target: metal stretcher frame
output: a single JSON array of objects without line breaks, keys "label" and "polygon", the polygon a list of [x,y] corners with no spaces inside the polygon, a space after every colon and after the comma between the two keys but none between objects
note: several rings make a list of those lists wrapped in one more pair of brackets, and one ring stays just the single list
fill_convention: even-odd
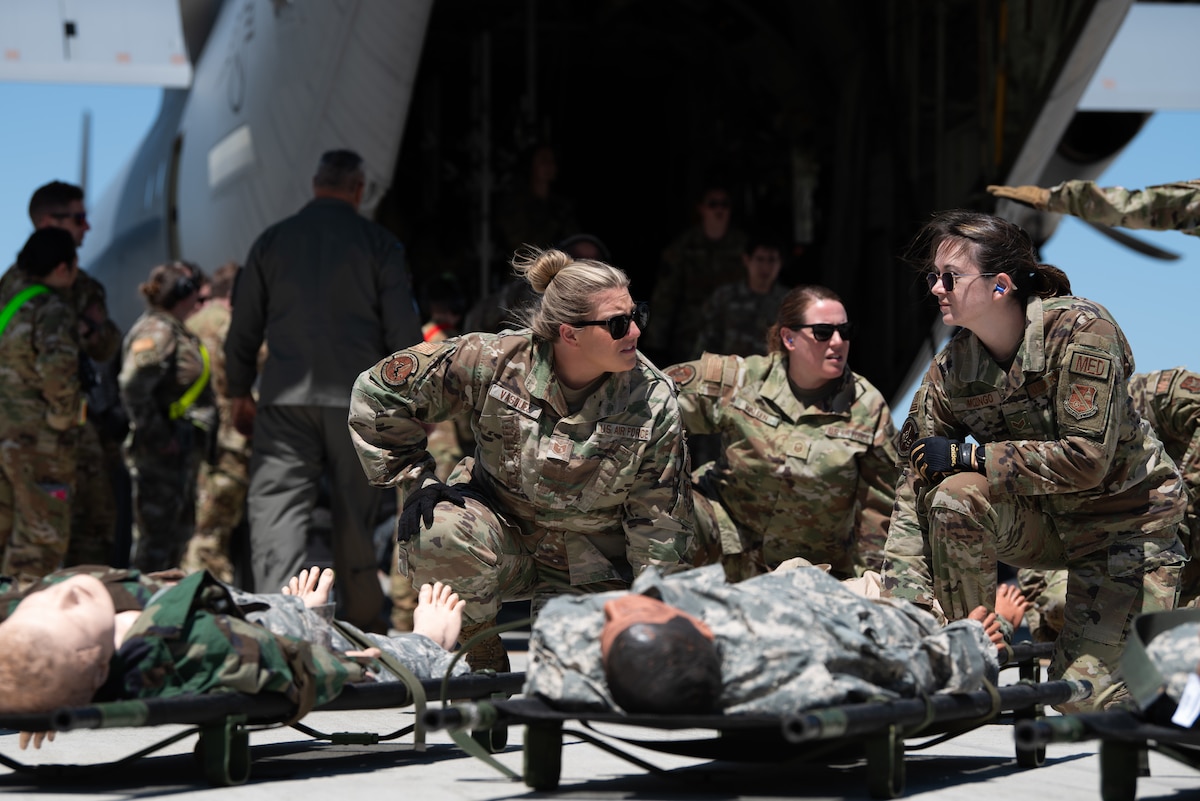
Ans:
[{"label": "metal stretcher frame", "polygon": [[[551,791],[559,787],[563,734],[570,734],[653,772],[663,771],[611,745],[612,739],[665,753],[727,761],[809,762],[851,755],[866,756],[868,789],[874,798],[895,798],[903,793],[905,738],[934,738],[908,747],[909,751],[927,747],[999,720],[1002,713],[1010,712],[1013,719],[1039,720],[1044,706],[1079,699],[1091,693],[1088,683],[1069,681],[1040,682],[1040,660],[1052,654],[1053,644],[1017,644],[1006,666],[1020,668],[1020,683],[968,693],[937,694],[923,698],[842,705],[788,715],[645,715],[610,712],[559,711],[539,699],[527,698],[460,704],[427,711],[424,720],[431,730],[484,729],[524,724],[524,782],[535,791]],[[712,729],[719,733],[716,737],[688,740],[631,740],[595,730],[594,723],[668,730]],[[1022,767],[1039,767],[1045,758],[1045,747],[1018,743],[1016,757]],[[564,729],[568,721],[579,721],[587,731]]]},{"label": "metal stretcher frame", "polygon": [[[252,694],[220,692],[164,698],[107,702],[36,714],[0,715],[0,728],[18,731],[69,731],[83,729],[185,725],[193,727],[115,762],[80,765],[27,765],[0,754],[0,764],[21,773],[59,776],[105,769],[139,759],[194,734],[199,734],[196,751],[203,764],[205,777],[214,787],[243,784],[249,776],[251,763],[249,736],[250,730],[283,725],[295,715],[295,707],[279,694]],[[455,677],[444,683],[441,679],[420,681],[427,698],[440,698],[444,687],[447,698],[462,699],[505,697],[520,692],[524,683],[524,673],[480,674]],[[347,684],[338,696],[312,711],[344,711],[408,707],[414,703],[414,695],[403,682]],[[314,739],[329,739],[334,743],[368,744],[400,737],[412,732],[416,726],[409,726],[388,734],[348,734],[324,735],[296,722],[291,726]]]}]

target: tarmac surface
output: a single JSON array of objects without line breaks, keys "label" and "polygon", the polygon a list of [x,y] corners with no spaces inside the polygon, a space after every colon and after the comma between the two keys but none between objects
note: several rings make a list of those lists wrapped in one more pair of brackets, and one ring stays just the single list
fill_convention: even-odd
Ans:
[{"label": "tarmac surface", "polygon": [[[196,736],[188,736],[155,753],[101,772],[48,767],[33,776],[0,766],[0,791],[5,797],[46,799],[132,799],[147,798],[318,801],[357,801],[361,799],[461,799],[476,801],[522,798],[607,799],[869,799],[865,760],[852,758],[832,765],[810,762],[767,763],[717,762],[672,755],[615,741],[617,746],[655,767],[656,772],[613,755],[569,732],[583,730],[577,722],[568,722],[563,738],[561,780],[555,793],[536,792],[459,749],[447,732],[429,732],[424,752],[413,749],[411,736],[371,745],[335,745],[317,742],[290,727],[252,732],[250,738],[253,763],[248,781],[238,786],[215,788],[208,785],[193,754]],[[1049,745],[1044,766],[1024,769],[1016,764],[1012,725],[991,724],[906,756],[903,797],[929,799],[1050,799],[1057,801],[1100,798],[1098,741]],[[187,727],[184,726],[66,732],[38,751],[18,751],[16,733],[0,730],[0,756],[30,765],[97,765],[133,755]],[[1200,799],[1200,772],[1153,751],[1150,755],[1151,776],[1138,779],[1137,799]],[[412,708],[397,710],[311,713],[302,723],[323,732],[392,732],[415,722]],[[666,732],[635,727],[602,727],[604,732],[646,741],[714,736],[712,732]],[[507,745],[494,759],[518,774],[523,773],[522,726],[511,728]],[[524,636],[507,634],[515,670],[525,669]]]}]

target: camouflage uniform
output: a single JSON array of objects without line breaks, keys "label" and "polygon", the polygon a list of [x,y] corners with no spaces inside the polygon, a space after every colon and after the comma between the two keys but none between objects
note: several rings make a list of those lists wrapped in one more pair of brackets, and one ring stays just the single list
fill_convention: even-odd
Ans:
[{"label": "camouflage uniform", "polygon": [[697,358],[701,352],[694,349],[699,337],[701,319],[697,313],[718,287],[726,283],[744,281],[746,272],[742,259],[746,239],[741,231],[731,228],[721,240],[709,240],[697,225],[685,232],[663,252],[662,269],[654,288],[651,305],[652,312],[644,344],[660,355],[661,363],[671,363]]},{"label": "camouflage uniform", "polygon": [[[29,299],[14,314],[0,338],[0,572],[28,582],[58,568],[67,552],[70,529],[70,502],[75,480],[75,432],[81,412],[76,318],[67,298],[53,289]],[[14,267],[0,279],[0,309],[27,287],[40,285]]]},{"label": "camouflage uniform", "polygon": [[[110,464],[98,426],[89,418],[84,425],[76,429],[76,491],[72,503],[71,538],[64,564],[107,564],[112,561],[117,517],[117,504]],[[91,362],[85,366],[91,383],[98,381],[100,367],[116,355],[121,345],[121,331],[108,317],[105,289],[101,283],[81,270],[71,289],[71,298],[78,320],[86,327],[80,342],[84,355]],[[97,325],[87,315],[88,309],[98,307],[105,321]],[[85,386],[90,398],[92,388]]]},{"label": "camouflage uniform", "polygon": [[1090,181],[1071,180],[1050,188],[1047,211],[1069,214],[1094,223],[1137,229],[1176,230],[1189,235],[1200,235],[1200,179],[1154,186],[1138,190],[1128,190],[1122,187],[1102,188]]},{"label": "camouflage uniform", "polygon": [[205,346],[210,354],[211,372],[210,380],[216,399],[219,418],[213,460],[200,464],[196,495],[195,530],[187,544],[181,567],[190,572],[206,569],[223,582],[232,582],[233,568],[230,558],[231,534],[244,518],[249,478],[250,442],[233,425],[230,404],[226,391],[224,345],[231,318],[230,308],[224,303],[213,301],[188,318],[186,326]]},{"label": "camouflage uniform", "polygon": [[[1195,558],[1200,552],[1200,521],[1196,507],[1200,484],[1200,375],[1180,367],[1167,370],[1135,374],[1130,377],[1128,387],[1135,411],[1149,424],[1180,471],[1188,492],[1188,502],[1185,520],[1188,531],[1186,546],[1191,559],[1182,574],[1178,605],[1192,607],[1200,600],[1200,559]],[[1051,641],[1061,629],[1065,599],[1066,576],[1056,571],[1023,570],[1018,573],[1020,586],[1032,603],[1031,614],[1026,616],[1035,639]]]},{"label": "camouflage uniform", "polygon": [[701,328],[694,354],[717,353],[743,356],[766,355],[768,351],[766,337],[767,331],[775,321],[780,305],[789,290],[775,283],[765,295],[756,293],[743,281],[722,285],[708,299],[700,316]]},{"label": "camouflage uniform", "polygon": [[383,360],[359,376],[352,393],[349,420],[352,439],[371,484],[396,487],[407,493],[436,481],[423,425],[462,415],[469,417],[477,445],[474,456],[463,459],[448,480],[467,495],[465,509],[446,502],[438,505],[432,527],[421,531],[401,549],[401,571],[413,570],[414,584],[441,579],[467,601],[464,618],[468,624],[493,620],[502,601],[534,597],[535,603],[551,594],[623,588],[648,564],[671,570],[690,565],[695,549],[681,421],[670,381],[643,358],[632,371],[611,374],[575,414],[571,414],[551,367],[552,347],[526,330],[507,335],[467,334],[440,344],[422,343]]},{"label": "camouflage uniform", "polygon": [[1027,300],[1025,335],[1007,371],[997,364],[973,334],[962,329],[936,358],[915,398],[898,440],[900,455],[906,457],[916,439],[937,434],[959,440],[969,435],[986,447],[986,475],[956,472],[930,488],[906,464],[900,480],[886,548],[885,592],[930,608],[936,597],[950,620],[963,618],[977,605],[994,608],[997,559],[1018,567],[1068,568],[1064,629],[1049,669],[1052,677],[1091,679],[1100,702],[1120,699],[1122,685],[1112,677],[1135,615],[1173,607],[1186,553],[1178,536],[1187,499],[1177,471],[1146,424],[1133,411],[1124,383],[1134,364],[1127,340],[1107,311],[1089,300],[1071,297],[1046,299]]},{"label": "camouflage uniform", "polygon": [[698,527],[720,541],[731,579],[745,578],[797,555],[816,563],[829,563],[839,579],[881,568],[898,472],[891,412],[881,395],[867,380],[848,370],[825,397],[807,406],[792,391],[783,354],[745,357],[705,354],[700,360],[677,365],[668,370],[680,388],[679,403],[688,434],[721,434],[722,454],[715,464],[697,469],[695,500]]},{"label": "camouflage uniform", "polygon": [[170,408],[200,379],[203,368],[199,339],[185,328],[183,323],[165,311],[151,310],[139,317],[125,338],[119,383],[122,401],[130,417],[131,429],[125,443],[125,453],[134,486],[135,525],[131,564],[141,570],[157,570],[177,566],[194,529],[197,470],[208,449],[208,436],[216,427],[216,406],[211,381],[206,382],[197,398],[178,419],[171,419]]},{"label": "camouflage uniform", "polygon": [[[979,623],[964,620],[942,628],[911,604],[883,599],[872,601],[855,594],[821,570],[812,567],[762,575],[731,585],[714,565],[665,579],[649,569],[633,583],[632,592],[651,595],[703,621],[712,630],[720,657],[723,686],[719,707],[727,714],[788,714],[837,704],[977,690],[997,677],[996,651]],[[625,593],[611,592],[592,596],[555,598],[548,604],[531,631],[525,695],[536,695],[569,708],[614,709],[601,660],[601,632],[605,624],[604,603]]]}]

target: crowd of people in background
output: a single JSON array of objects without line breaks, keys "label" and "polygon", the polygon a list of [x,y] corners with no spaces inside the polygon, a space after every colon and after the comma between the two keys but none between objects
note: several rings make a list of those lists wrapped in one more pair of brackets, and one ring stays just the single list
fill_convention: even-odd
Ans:
[{"label": "crowd of people in background", "polygon": [[[441,580],[464,600],[462,641],[491,628],[504,601],[532,599],[535,611],[553,595],[625,589],[647,565],[666,573],[719,562],[732,582],[768,572],[796,557],[823,564],[837,579],[881,574],[883,592],[922,605],[945,623],[995,606],[998,562],[1023,568],[1022,580],[1060,644],[1050,672],[1095,679],[1106,703],[1121,699],[1110,679],[1134,615],[1193,601],[1198,581],[1182,570],[1193,550],[1194,502],[1171,457],[1191,469],[1198,404],[1152,412],[1156,397],[1200,398],[1200,378],[1181,370],[1140,384],[1141,406],[1129,403],[1132,356],[1120,328],[1100,304],[1072,296],[1065,273],[1038,261],[1034,242],[1012,223],[977,211],[939,213],[915,238],[911,258],[955,335],[931,367],[898,434],[880,391],[849,366],[853,311],[828,287],[779,283],[791,250],[778,232],[736,223],[730,186],[711,181],[697,193],[694,224],[665,246],[654,287],[634,287],[600,237],[582,231],[571,202],[552,191],[558,167],[551,147],[531,150],[528,178],[500,202],[495,229],[515,276],[472,302],[454,275],[415,280],[401,241],[359,213],[365,182],[362,159],[349,149],[325,152],[313,177],[311,202],[260,234],[244,260],[205,270],[182,260],[152,266],[139,288],[146,312],[123,334],[108,316],[105,289],[77,264],[88,223],[82,190],[57,180],[35,191],[28,207],[34,231],[0,285],[0,571],[27,586],[60,567],[98,563],[150,572],[178,566],[274,593],[311,561],[307,546],[319,505],[330,508],[338,615],[366,632],[411,628],[416,585]],[[474,669],[507,670],[507,654],[496,636],[480,640],[467,655]],[[1053,209],[1059,194],[1035,187],[991,187],[996,196]],[[237,565],[232,546],[240,526],[248,530],[248,565]],[[1189,232],[1186,212],[1170,213],[1170,225]]]}]

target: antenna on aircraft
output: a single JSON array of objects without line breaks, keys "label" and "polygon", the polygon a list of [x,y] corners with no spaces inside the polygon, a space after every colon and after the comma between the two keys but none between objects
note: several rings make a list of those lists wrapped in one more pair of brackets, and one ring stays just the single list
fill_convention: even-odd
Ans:
[{"label": "antenna on aircraft", "polygon": [[90,110],[85,110],[82,118],[81,141],[80,173],[78,183],[81,189],[83,189],[86,197],[88,180],[90,155],[90,142],[91,114]]}]

